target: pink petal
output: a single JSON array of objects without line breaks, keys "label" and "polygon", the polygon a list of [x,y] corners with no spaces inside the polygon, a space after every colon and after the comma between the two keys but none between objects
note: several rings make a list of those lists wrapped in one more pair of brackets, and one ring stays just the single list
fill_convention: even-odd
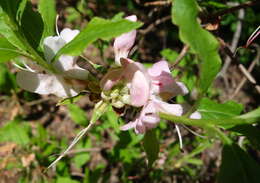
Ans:
[{"label": "pink petal", "polygon": [[153,65],[152,67],[148,69],[148,73],[151,77],[155,77],[160,76],[163,71],[167,73],[170,73],[169,67],[167,61],[160,61],[154,64]]},{"label": "pink petal", "polygon": [[150,92],[149,93],[150,86],[149,88],[149,83],[144,75],[141,71],[136,71],[132,80],[131,84],[130,93],[131,101],[131,105],[138,107],[142,106],[146,104],[148,100]]},{"label": "pink petal", "polygon": [[[134,30],[127,33],[125,33],[115,39],[114,43],[115,61],[117,65],[120,65],[120,58],[127,58],[128,54],[130,50],[134,44],[136,36],[136,30]],[[131,21],[137,21],[137,17],[134,15],[125,18]]]},{"label": "pink petal", "polygon": [[136,121],[132,121],[120,127],[120,130],[125,131],[130,129],[135,128],[136,124]]},{"label": "pink petal", "polygon": [[121,79],[122,69],[120,68],[116,69],[113,69],[109,70],[106,74],[102,79],[100,83],[100,87],[104,90],[109,90]]},{"label": "pink petal", "polygon": [[182,105],[178,104],[169,104],[165,102],[158,100],[155,101],[156,107],[159,112],[166,113],[178,116],[181,116],[183,113],[183,109]]}]

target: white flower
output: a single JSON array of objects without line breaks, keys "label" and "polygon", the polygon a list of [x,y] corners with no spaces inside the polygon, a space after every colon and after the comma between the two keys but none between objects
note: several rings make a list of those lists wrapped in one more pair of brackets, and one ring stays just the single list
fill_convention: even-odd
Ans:
[{"label": "white flower", "polygon": [[85,70],[77,66],[75,62],[76,61],[76,57],[65,55],[61,55],[57,61],[53,63],[50,62],[54,57],[57,52],[66,44],[72,40],[80,32],[77,30],[73,30],[66,28],[61,31],[60,35],[47,37],[44,40],[44,55],[47,62],[54,68],[55,72],[44,69],[40,66],[36,65],[36,69],[31,68],[25,64],[27,70],[23,70],[17,73],[17,82],[20,87],[28,91],[36,93],[45,95],[49,94],[53,94],[63,98],[70,97],[77,95],[81,89],[80,85],[73,84],[73,80],[83,81],[87,79],[88,71]]}]

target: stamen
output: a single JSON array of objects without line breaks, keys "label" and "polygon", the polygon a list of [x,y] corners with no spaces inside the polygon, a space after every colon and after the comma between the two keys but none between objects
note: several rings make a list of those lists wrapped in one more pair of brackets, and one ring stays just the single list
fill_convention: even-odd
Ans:
[{"label": "stamen", "polygon": [[56,18],[56,23],[55,28],[56,26],[56,32],[58,36],[60,35],[59,32],[58,27],[58,23],[59,15],[57,15]]},{"label": "stamen", "polygon": [[179,127],[177,127],[179,126],[175,124],[175,126],[178,136],[180,144],[180,149],[184,148],[183,147],[182,137],[180,131]]}]

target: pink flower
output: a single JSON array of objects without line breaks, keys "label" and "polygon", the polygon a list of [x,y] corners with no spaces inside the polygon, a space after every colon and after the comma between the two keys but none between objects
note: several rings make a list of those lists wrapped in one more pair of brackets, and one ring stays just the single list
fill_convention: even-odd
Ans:
[{"label": "pink flower", "polygon": [[[127,33],[125,33],[115,39],[114,43],[115,61],[116,65],[120,66],[120,58],[127,58],[130,50],[134,44],[136,35],[136,30],[134,30]],[[136,15],[132,15],[125,18],[126,19],[135,22],[137,21],[137,19]]]}]

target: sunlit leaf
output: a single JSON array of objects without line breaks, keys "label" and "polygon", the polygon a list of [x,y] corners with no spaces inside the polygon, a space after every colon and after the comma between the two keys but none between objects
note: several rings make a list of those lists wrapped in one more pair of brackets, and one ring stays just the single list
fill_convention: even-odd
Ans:
[{"label": "sunlit leaf", "polygon": [[25,124],[20,121],[13,121],[9,122],[4,126],[1,128],[0,129],[0,142],[14,142],[20,145],[24,145],[23,146],[27,145],[30,141],[29,134],[29,130],[30,130],[29,126]]},{"label": "sunlit leaf", "polygon": [[40,0],[38,6],[39,13],[40,13],[43,20],[44,25],[44,29],[42,39],[43,39],[48,36],[52,36],[56,33],[54,32],[55,28],[56,14],[55,0]]},{"label": "sunlit leaf", "polygon": [[172,19],[175,24],[179,27],[179,34],[181,39],[185,44],[189,45],[192,50],[196,53],[201,60],[200,71],[200,80],[199,85],[201,92],[205,92],[211,84],[216,75],[219,71],[221,63],[221,60],[218,53],[218,43],[214,36],[207,31],[203,29],[199,23],[197,18],[198,12],[198,6],[195,0],[174,0],[172,8]]},{"label": "sunlit leaf", "polygon": [[223,147],[222,154],[222,165],[221,163],[220,171],[218,177],[218,182],[223,183],[228,183],[232,182],[241,183],[258,183],[260,179],[260,175],[259,172],[260,168],[259,164],[255,161],[243,150],[238,146],[234,144],[232,145],[226,145]]},{"label": "sunlit leaf", "polygon": [[243,108],[243,106],[233,101],[229,101],[222,104],[216,102],[206,98],[203,98],[200,102],[198,109],[198,110],[202,115],[204,119],[217,119],[233,117],[238,115],[242,112]]},{"label": "sunlit leaf", "polygon": [[17,48],[15,47],[3,37],[0,36],[0,63],[3,62],[8,61],[18,56],[19,54],[19,52],[17,52]]},{"label": "sunlit leaf", "polygon": [[88,122],[86,115],[86,112],[83,110],[78,106],[74,104],[68,104],[69,115],[73,121],[77,124],[82,125],[86,125]]}]

